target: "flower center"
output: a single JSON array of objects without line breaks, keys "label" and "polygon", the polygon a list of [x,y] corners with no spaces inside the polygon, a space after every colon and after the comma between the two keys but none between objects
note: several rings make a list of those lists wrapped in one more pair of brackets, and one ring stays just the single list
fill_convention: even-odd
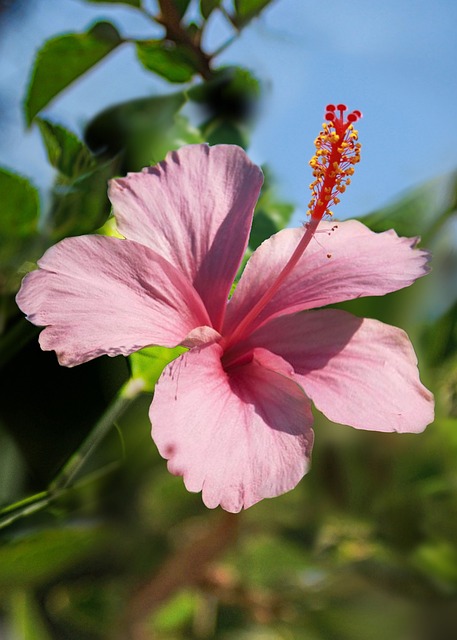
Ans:
[{"label": "flower center", "polygon": [[314,181],[310,185],[312,196],[308,206],[308,214],[311,218],[304,226],[304,233],[292,255],[275,280],[241,321],[231,335],[225,337],[222,342],[225,351],[235,343],[249,328],[261,312],[274,296],[285,280],[293,270],[309,244],[315,233],[319,223],[325,214],[331,216],[330,206],[338,204],[340,194],[344,192],[354,172],[354,165],[359,162],[361,145],[358,141],[358,134],[353,125],[362,115],[358,110],[353,111],[345,117],[347,107],[343,104],[327,105],[325,115],[327,122],[323,123],[321,131],[315,141],[316,153],[309,163],[313,170]]}]

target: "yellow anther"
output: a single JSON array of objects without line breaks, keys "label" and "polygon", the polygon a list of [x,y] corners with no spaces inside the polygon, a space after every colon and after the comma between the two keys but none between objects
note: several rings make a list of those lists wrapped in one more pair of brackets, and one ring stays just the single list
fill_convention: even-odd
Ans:
[{"label": "yellow anther", "polygon": [[339,196],[344,193],[354,171],[354,165],[359,162],[361,145],[358,141],[358,133],[354,128],[352,123],[361,116],[359,111],[353,111],[349,123],[342,114],[335,113],[334,121],[323,122],[321,130],[315,141],[316,152],[309,162],[314,180],[310,185],[312,194],[307,213],[320,219],[325,213],[332,215],[327,207],[340,202]]}]

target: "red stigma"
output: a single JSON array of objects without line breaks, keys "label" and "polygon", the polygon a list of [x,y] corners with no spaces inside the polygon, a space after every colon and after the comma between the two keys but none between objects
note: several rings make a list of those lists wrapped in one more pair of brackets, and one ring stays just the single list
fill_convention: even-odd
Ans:
[{"label": "red stigma", "polygon": [[316,152],[310,162],[313,172],[314,180],[310,187],[312,191],[312,197],[308,207],[308,213],[314,220],[319,220],[326,214],[331,216],[330,206],[338,203],[340,194],[344,192],[354,171],[354,165],[359,162],[361,145],[358,141],[358,134],[352,125],[363,116],[359,110],[355,110],[347,114],[347,106],[343,104],[334,105],[330,104],[325,107],[325,123],[315,142]]}]

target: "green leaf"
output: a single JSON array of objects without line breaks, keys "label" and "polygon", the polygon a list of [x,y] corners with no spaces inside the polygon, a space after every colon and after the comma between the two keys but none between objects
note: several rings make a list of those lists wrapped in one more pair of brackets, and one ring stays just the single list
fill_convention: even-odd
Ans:
[{"label": "green leaf", "polygon": [[152,618],[153,628],[159,632],[166,633],[171,633],[181,628],[188,628],[196,614],[199,603],[199,598],[197,593],[188,589],[183,589],[174,595],[155,611]]},{"label": "green leaf", "polygon": [[260,95],[260,83],[247,69],[236,67],[224,67],[215,71],[211,80],[191,87],[187,92],[188,98],[202,107],[209,120],[219,117],[232,122],[243,123],[250,121],[256,109],[256,105]]},{"label": "green leaf", "polygon": [[69,178],[75,178],[82,175],[95,168],[95,160],[86,145],[74,134],[61,126],[44,119],[38,118],[37,121],[47,153],[49,161],[57,170]]},{"label": "green leaf", "polygon": [[66,528],[42,530],[14,540],[0,548],[0,586],[19,587],[38,585],[53,578],[63,571],[76,564],[89,555],[96,552],[105,545],[110,536],[104,528],[95,528],[70,526]]},{"label": "green leaf", "polygon": [[24,105],[26,121],[29,126],[34,117],[56,96],[78,78],[100,61],[122,42],[121,36],[113,25],[107,22],[98,22],[85,33],[74,33],[56,37],[47,41],[37,54]]},{"label": "green leaf", "polygon": [[199,69],[198,61],[195,55],[190,49],[183,45],[176,44],[168,40],[148,40],[144,41],[137,41],[136,48],[138,57],[142,64],[149,70],[165,78],[170,82],[177,83],[184,83],[190,81]]},{"label": "green leaf", "polygon": [[152,392],[165,366],[188,350],[182,347],[177,347],[170,349],[163,347],[147,347],[129,356],[133,380],[140,380],[144,383],[143,390]]},{"label": "green leaf", "polygon": [[134,7],[141,8],[141,0],[87,0],[85,1],[100,4],[108,3],[119,4],[125,4],[130,5]]},{"label": "green leaf", "polygon": [[2,233],[0,238],[4,240],[6,235],[8,240],[18,237],[24,237],[35,231],[38,222],[39,200],[38,192],[31,184],[28,180],[5,169],[0,169],[0,192],[2,195],[2,203],[1,207],[2,219]]},{"label": "green leaf", "polygon": [[135,100],[116,105],[102,112],[88,125],[85,135],[87,143],[94,153],[102,154],[106,157],[112,157],[118,154],[122,154],[122,163],[120,167],[120,174],[129,171],[137,171],[144,167],[162,160],[169,148],[176,148],[171,138],[175,124],[176,115],[186,101],[185,95],[181,92],[164,96],[157,96]]},{"label": "green leaf", "polygon": [[243,26],[252,19],[260,14],[264,8],[271,4],[272,0],[235,0],[235,8],[236,14],[235,18],[236,26],[241,27]]},{"label": "green leaf", "polygon": [[107,196],[107,182],[116,172],[119,163],[117,157],[97,167],[97,168],[89,173],[84,174],[71,181],[58,181],[53,191],[53,198],[50,212],[46,221],[47,229],[54,241],[72,235],[79,235],[92,232],[102,226],[109,216],[110,206]]},{"label": "green leaf", "polygon": [[27,179],[0,168],[0,193],[2,193],[0,247],[0,293],[11,292],[15,290],[21,276],[17,272],[17,268],[27,259],[32,260],[32,249],[38,236],[37,231],[39,216],[39,196],[37,191]]},{"label": "green leaf", "polygon": [[428,574],[432,580],[439,580],[443,583],[453,587],[453,591],[457,592],[457,550],[455,546],[443,541],[430,541],[420,546],[416,551],[413,557],[413,561],[414,565],[426,574]]},{"label": "green leaf", "polygon": [[212,120],[204,126],[202,128],[202,132],[206,140],[210,145],[223,144],[231,144],[239,146],[245,149],[247,148],[249,142],[247,132],[241,127],[238,124],[218,118]]},{"label": "green leaf", "polygon": [[213,11],[214,9],[218,8],[221,4],[221,0],[200,0],[200,12],[204,19],[207,20]]},{"label": "green leaf", "polygon": [[251,250],[255,250],[263,241],[287,226],[295,207],[290,203],[279,200],[272,185],[272,178],[267,168],[264,168],[265,178],[264,184],[255,210],[252,229],[249,241],[249,246]]}]

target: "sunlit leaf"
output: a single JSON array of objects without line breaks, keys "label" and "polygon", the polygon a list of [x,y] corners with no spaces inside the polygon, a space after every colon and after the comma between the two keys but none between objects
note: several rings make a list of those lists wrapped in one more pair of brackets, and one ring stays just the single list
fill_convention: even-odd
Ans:
[{"label": "sunlit leaf", "polygon": [[184,116],[178,114],[175,118],[175,123],[171,128],[167,137],[171,144],[170,148],[177,149],[183,145],[203,143],[205,141],[200,130],[192,126],[188,119]]},{"label": "sunlit leaf", "polygon": [[179,83],[189,82],[198,71],[198,60],[191,50],[187,46],[176,44],[167,40],[147,40],[145,41],[137,41],[136,48],[138,57],[142,64],[149,70],[163,77],[170,82]]},{"label": "sunlit leaf", "polygon": [[176,630],[191,622],[194,616],[199,603],[198,595],[194,591],[188,590],[182,590],[173,597],[156,611],[151,621],[155,630],[164,633],[171,633]]},{"label": "sunlit leaf", "polygon": [[53,167],[66,176],[70,178],[75,178],[95,168],[95,161],[86,145],[74,134],[63,127],[48,120],[39,118],[38,117],[37,121],[47,153],[49,161]]},{"label": "sunlit leaf", "polygon": [[414,554],[414,565],[427,574],[434,580],[440,580],[451,588],[457,594],[457,550],[455,546],[443,541],[437,542],[429,542],[420,546]]},{"label": "sunlit leaf", "polygon": [[121,36],[113,25],[107,22],[98,22],[85,33],[74,33],[56,37],[47,41],[39,51],[36,58],[24,105],[26,121],[29,126],[35,115],[48,105],[51,100],[74,81],[99,62],[122,42]]},{"label": "sunlit leaf", "polygon": [[178,347],[171,349],[163,347],[148,347],[130,355],[129,357],[131,368],[132,378],[142,380],[144,385],[143,389],[146,391],[153,391],[156,384],[165,366],[187,350],[182,347]]}]

